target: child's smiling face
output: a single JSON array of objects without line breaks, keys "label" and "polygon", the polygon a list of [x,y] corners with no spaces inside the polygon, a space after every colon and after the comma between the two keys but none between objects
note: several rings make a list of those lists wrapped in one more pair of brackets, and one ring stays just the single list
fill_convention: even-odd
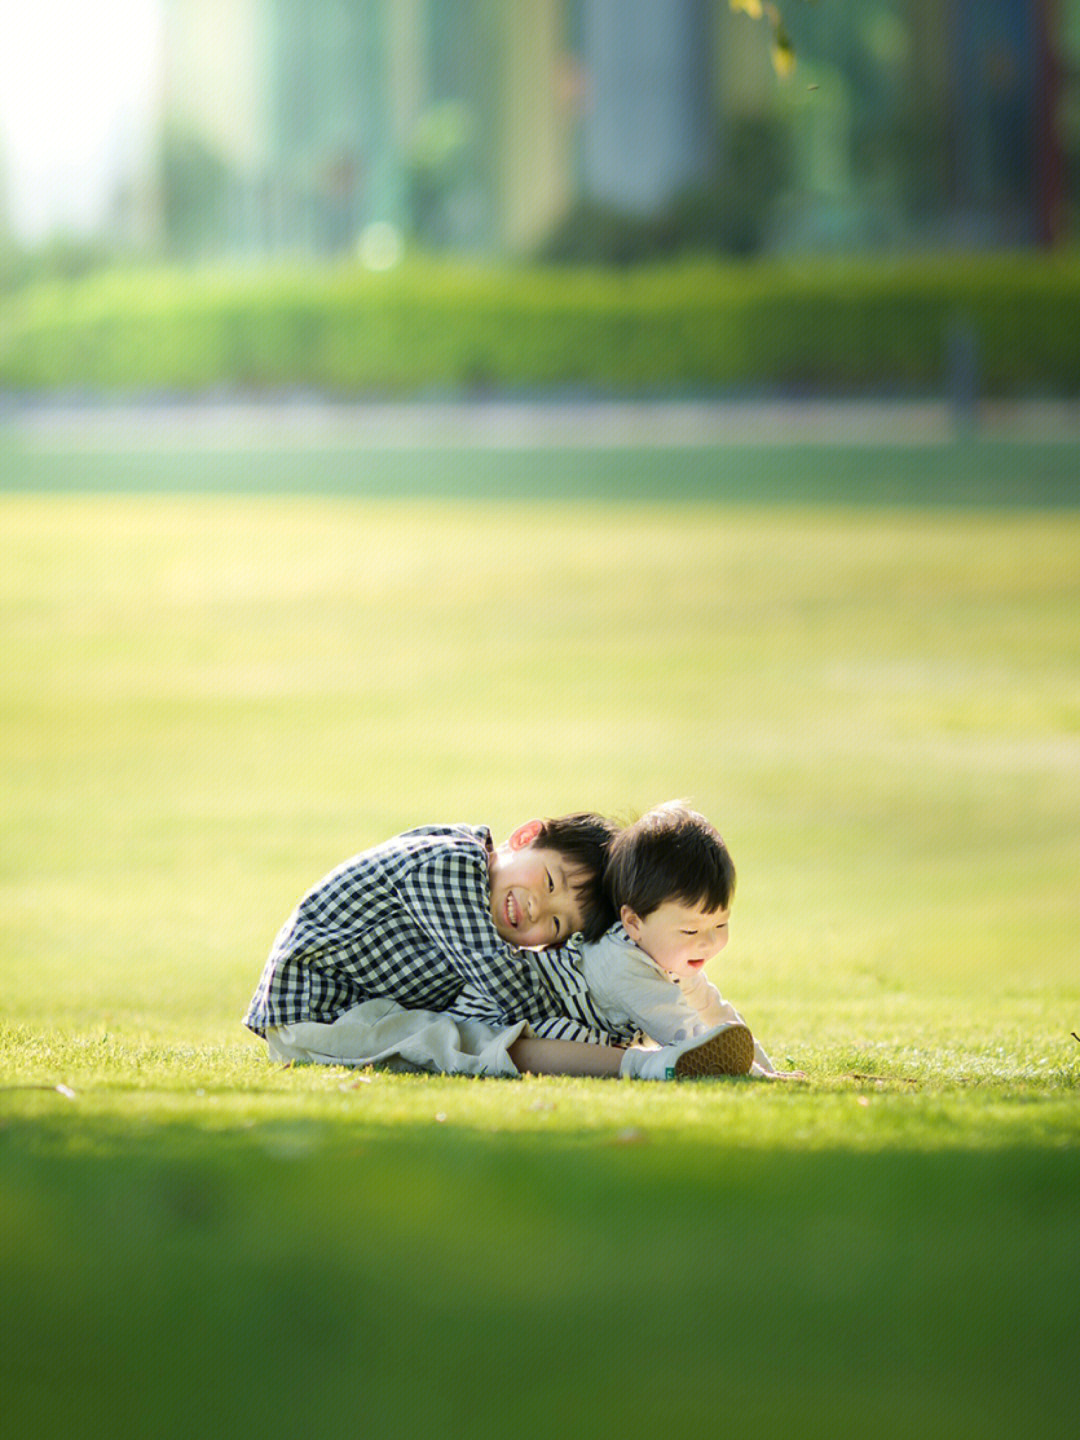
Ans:
[{"label": "child's smiling face", "polygon": [[628,906],[623,906],[620,915],[624,928],[634,943],[667,972],[677,978],[686,978],[697,973],[726,946],[728,940],[730,909],[708,910],[699,905],[688,905],[670,899],[642,919]]},{"label": "child's smiling face", "polygon": [[528,840],[515,842],[525,827],[492,854],[489,870],[491,886],[491,916],[502,940],[522,948],[540,948],[560,944],[582,927],[583,917],[576,887],[583,877],[558,851],[537,847]]}]

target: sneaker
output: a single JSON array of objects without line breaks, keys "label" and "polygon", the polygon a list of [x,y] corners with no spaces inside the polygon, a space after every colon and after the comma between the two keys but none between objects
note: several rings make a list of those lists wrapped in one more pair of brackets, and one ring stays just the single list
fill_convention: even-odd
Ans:
[{"label": "sneaker", "polygon": [[743,1024],[726,1024],[705,1035],[655,1050],[631,1048],[626,1051],[620,1069],[621,1077],[651,1080],[671,1080],[721,1076],[737,1076],[749,1073],[755,1055],[753,1035]]}]

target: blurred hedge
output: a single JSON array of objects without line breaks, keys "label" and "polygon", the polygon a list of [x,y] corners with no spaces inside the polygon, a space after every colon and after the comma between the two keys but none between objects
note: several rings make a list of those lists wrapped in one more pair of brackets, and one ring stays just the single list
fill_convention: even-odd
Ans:
[{"label": "blurred hedge", "polygon": [[1080,255],[1013,255],[853,262],[698,264],[620,272],[502,269],[411,262],[382,275],[352,267],[211,272],[157,271],[103,273],[10,295],[0,309],[0,389],[9,391],[162,392],[313,390],[329,394],[404,394],[423,390],[576,387],[603,392],[646,392],[775,385],[849,391],[898,387],[936,390],[947,378],[950,334],[960,325],[975,339],[980,384],[988,394],[1035,390],[1074,394],[1080,379]]}]

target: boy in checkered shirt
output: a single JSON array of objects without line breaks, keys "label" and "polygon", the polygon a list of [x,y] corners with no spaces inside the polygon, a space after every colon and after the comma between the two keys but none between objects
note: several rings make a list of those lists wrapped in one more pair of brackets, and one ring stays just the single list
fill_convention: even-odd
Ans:
[{"label": "boy in checkered shirt", "polygon": [[598,815],[578,814],[523,824],[498,848],[485,826],[423,826],[359,854],[330,873],[301,900],[275,941],[244,1023],[266,1040],[271,1058],[357,1064],[380,1062],[458,1073],[559,1073],[674,1078],[683,1074],[731,1073],[727,1042],[717,1058],[711,1036],[655,1053],[618,1046],[591,1003],[580,973],[560,948],[572,934],[598,939],[614,917],[602,888],[606,860],[617,826]]}]

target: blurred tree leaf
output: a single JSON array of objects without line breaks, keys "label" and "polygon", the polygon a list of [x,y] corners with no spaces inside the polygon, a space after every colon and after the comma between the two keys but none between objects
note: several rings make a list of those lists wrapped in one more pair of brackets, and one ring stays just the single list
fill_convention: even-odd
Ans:
[{"label": "blurred tree leaf", "polygon": [[773,34],[771,53],[773,64],[777,74],[782,78],[789,76],[795,69],[796,59],[794,47],[789,33],[783,21],[779,6],[766,0],[729,0],[731,10],[741,12],[756,20],[765,19],[771,27]]},{"label": "blurred tree leaf", "polygon": [[780,77],[786,77],[794,71],[796,63],[794,48],[790,37],[775,7],[770,6],[770,18],[773,28],[772,58],[775,70]]}]

